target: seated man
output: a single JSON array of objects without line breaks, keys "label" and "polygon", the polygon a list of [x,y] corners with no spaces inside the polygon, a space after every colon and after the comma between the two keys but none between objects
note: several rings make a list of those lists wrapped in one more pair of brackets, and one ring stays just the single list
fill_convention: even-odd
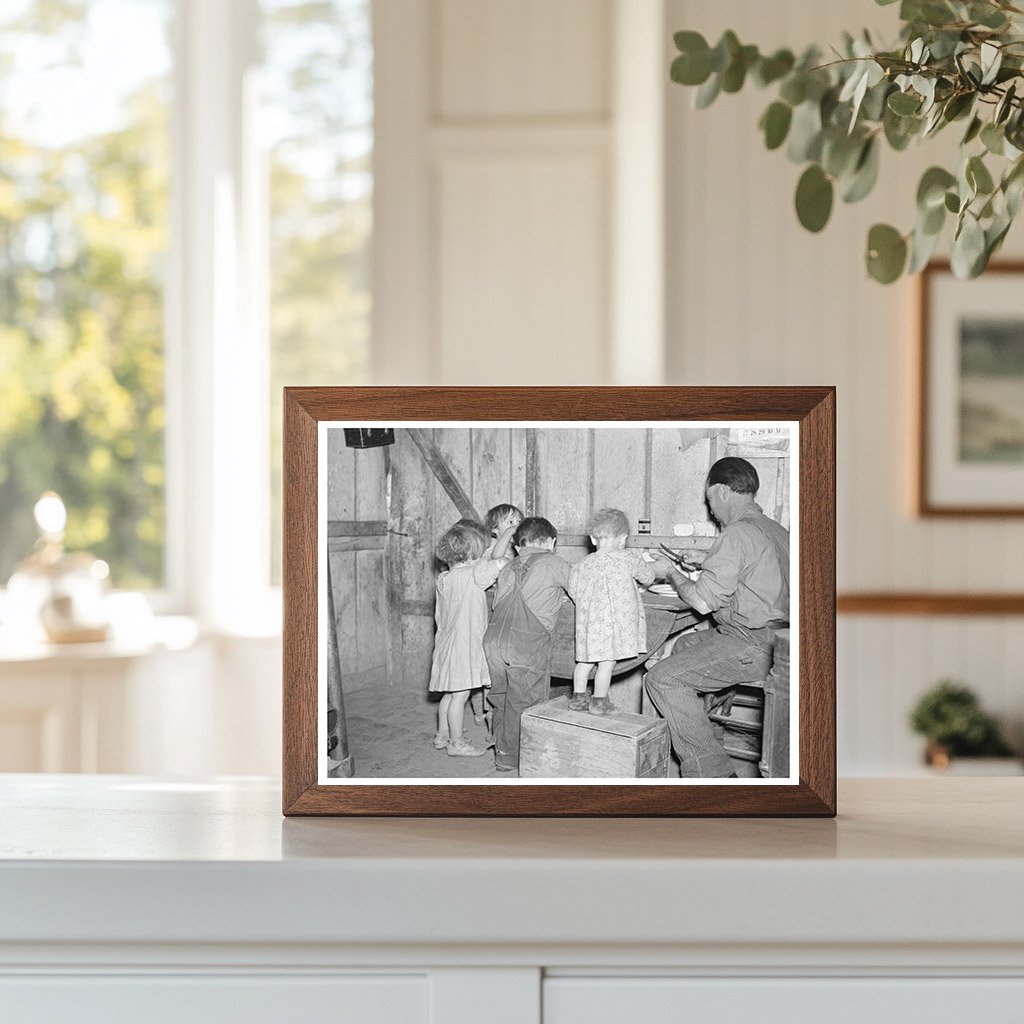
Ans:
[{"label": "seated man", "polygon": [[754,499],[760,486],[756,469],[743,458],[729,457],[718,460],[708,472],[706,494],[711,513],[722,529],[698,573],[684,575],[666,559],[659,559],[660,568],[682,599],[699,611],[713,613],[714,628],[681,638],[672,655],[652,666],[644,682],[650,699],[665,718],[683,777],[735,777],[733,765],[707,716],[703,696],[745,682],[763,681],[769,673],[774,630],[789,624],[789,532],[765,515]]}]

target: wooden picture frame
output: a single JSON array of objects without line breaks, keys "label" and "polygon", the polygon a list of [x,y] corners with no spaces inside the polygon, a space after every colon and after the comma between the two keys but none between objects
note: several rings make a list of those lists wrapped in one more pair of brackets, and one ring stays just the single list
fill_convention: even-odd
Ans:
[{"label": "wooden picture frame", "polygon": [[[1024,346],[1024,318],[1019,297],[1024,281],[1024,262],[992,262],[980,278],[964,282],[955,278],[947,261],[934,261],[919,275],[917,299],[918,323],[916,379],[917,401],[914,489],[914,511],[922,518],[995,518],[1024,516],[1024,440],[1020,438],[1021,401],[1014,398],[1014,408],[1004,408],[1008,399],[999,393],[1007,388],[1024,395],[1024,372],[1010,379],[972,369],[964,363],[966,346],[989,348],[1012,341],[1017,351]],[[1015,418],[1017,439],[1010,447],[1014,458],[1007,459],[1007,432]],[[1013,338],[985,337],[987,333],[1013,328]]]},{"label": "wooden picture frame", "polygon": [[[283,813],[289,815],[412,816],[835,816],[835,624],[835,389],[830,387],[472,388],[378,387],[353,388],[307,387],[284,389],[283,599],[284,603],[283,714]],[[320,697],[326,685],[321,672],[334,630],[319,638],[319,622],[336,622],[325,610],[335,591],[325,585],[326,529],[324,447],[319,446],[322,428],[419,424],[518,426],[545,432],[558,426],[624,428],[640,425],[653,432],[676,425],[734,424],[741,435],[754,434],[760,424],[783,423],[797,440],[793,530],[798,546],[794,656],[798,669],[798,743],[792,753],[793,773],[777,785],[775,779],[695,779],[566,782],[521,780],[503,784],[423,784],[413,780],[377,784],[373,779],[322,778],[321,734],[326,742],[326,713]],[[391,506],[384,544],[392,543]]]}]

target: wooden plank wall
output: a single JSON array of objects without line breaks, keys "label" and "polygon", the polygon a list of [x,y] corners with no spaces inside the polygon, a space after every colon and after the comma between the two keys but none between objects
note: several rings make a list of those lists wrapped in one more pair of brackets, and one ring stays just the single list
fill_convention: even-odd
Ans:
[{"label": "wooden plank wall", "polygon": [[341,429],[328,430],[328,545],[343,684],[346,692],[383,682],[386,676],[386,655],[388,628],[384,583],[384,564],[386,535],[385,474],[386,448],[358,450],[345,447]]},{"label": "wooden plank wall", "polygon": [[[640,517],[652,519],[651,545],[660,540],[706,547],[713,543],[710,535],[681,543],[673,534],[676,523],[708,524],[703,483],[712,460],[726,454],[741,454],[753,461],[764,483],[759,498],[766,512],[789,526],[788,454],[740,449],[737,436],[715,429],[557,428],[539,430],[498,428],[434,428],[434,442],[481,517],[494,505],[506,501],[551,520],[560,533],[560,554],[571,562],[587,554],[586,526],[594,508],[621,507],[635,528]],[[385,680],[418,691],[425,690],[433,644],[436,539],[461,516],[406,431],[398,428],[393,447],[355,451],[344,447],[340,430],[329,431],[328,513],[336,535],[329,540],[342,664],[355,666],[343,682],[347,690]],[[643,545],[645,540],[634,536],[630,543]]]}]

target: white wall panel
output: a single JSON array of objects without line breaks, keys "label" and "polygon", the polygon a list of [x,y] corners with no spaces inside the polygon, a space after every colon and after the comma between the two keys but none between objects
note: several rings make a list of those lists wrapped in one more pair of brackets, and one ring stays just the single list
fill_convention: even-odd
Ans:
[{"label": "white wall panel", "polygon": [[438,7],[438,115],[441,120],[549,117],[604,117],[608,114],[610,93],[610,4],[604,0],[440,0]]},{"label": "white wall panel", "polygon": [[[840,590],[1024,590],[1024,522],[916,520],[909,512],[912,455],[914,283],[907,279],[885,289],[866,278],[862,257],[867,229],[879,220],[910,228],[917,178],[932,163],[945,161],[958,132],[900,154],[884,151],[881,183],[875,194],[853,207],[838,202],[829,226],[817,237],[802,230],[795,218],[791,199],[800,170],[780,152],[765,152],[755,123],[773,94],[749,87],[737,96],[722,96],[705,112],[692,109],[692,91],[666,85],[666,350],[668,382],[694,384],[835,384],[838,388],[838,564]],[[920,745],[905,726],[908,710],[923,690],[943,676],[962,678],[1018,732],[1024,711],[1024,622],[1020,619],[894,619],[840,619],[839,652],[840,770],[847,773],[897,773],[915,770]],[[895,38],[895,8],[880,9],[862,0],[782,0],[766,5],[740,0],[668,0],[666,40],[674,29],[695,28],[714,42],[727,27],[763,48],[837,42],[843,28],[871,27],[878,39]],[[1024,253],[1024,239],[1019,225],[1009,236],[1005,255]]]},{"label": "white wall panel", "polygon": [[606,153],[598,152],[454,156],[442,159],[439,174],[439,273],[441,377],[447,384],[521,383],[550,384],[599,383],[605,378],[604,356],[596,341],[607,334],[606,276],[607,228]]}]

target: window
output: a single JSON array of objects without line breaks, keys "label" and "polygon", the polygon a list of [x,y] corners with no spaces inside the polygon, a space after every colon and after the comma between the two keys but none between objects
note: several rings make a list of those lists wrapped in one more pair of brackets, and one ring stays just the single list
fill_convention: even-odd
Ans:
[{"label": "window", "polygon": [[281,454],[281,388],[286,385],[366,383],[370,324],[370,254],[372,183],[372,48],[370,0],[262,0],[262,132],[269,165],[269,339],[271,518],[271,564],[274,582],[278,582],[280,560]]},{"label": "window", "polygon": [[163,266],[167,245],[168,203],[168,123],[171,83],[170,4],[168,0],[83,0],[75,5],[31,0],[8,0],[0,17],[0,512],[0,586],[36,540],[31,508],[45,489],[58,490],[69,508],[67,544],[106,559],[115,586],[149,589],[164,583],[165,525]]},{"label": "window", "polygon": [[106,559],[114,587],[171,592],[160,606],[177,608],[233,630],[271,628],[280,554],[280,390],[286,384],[364,382],[367,376],[370,315],[369,255],[372,189],[372,41],[370,0],[7,0],[0,13],[0,524],[0,588],[36,538],[31,509],[43,490],[56,489],[68,506],[67,545]]}]

